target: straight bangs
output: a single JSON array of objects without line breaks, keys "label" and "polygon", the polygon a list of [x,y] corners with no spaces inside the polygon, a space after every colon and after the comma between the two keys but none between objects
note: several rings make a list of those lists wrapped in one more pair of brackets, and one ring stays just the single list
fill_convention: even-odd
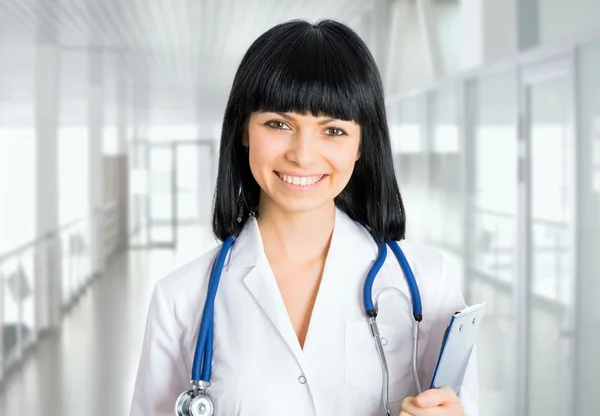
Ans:
[{"label": "straight bangs", "polygon": [[370,65],[365,59],[366,51],[358,51],[342,33],[335,33],[334,27],[326,30],[299,22],[296,27],[290,27],[273,37],[277,41],[269,45],[262,45],[263,56],[258,56],[249,63],[248,74],[254,75],[243,81],[250,87],[244,90],[245,95],[237,102],[244,106],[243,110],[246,115],[255,112],[291,112],[318,117],[324,116],[363,124],[368,120],[372,120],[377,98],[366,84],[371,82],[364,68]]}]

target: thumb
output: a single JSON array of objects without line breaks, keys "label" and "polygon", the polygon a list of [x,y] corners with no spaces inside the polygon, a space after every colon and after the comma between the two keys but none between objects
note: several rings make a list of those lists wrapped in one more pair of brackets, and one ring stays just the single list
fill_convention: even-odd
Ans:
[{"label": "thumb", "polygon": [[416,397],[415,400],[417,405],[423,408],[426,408],[439,405],[439,399],[436,394],[435,390],[427,390]]},{"label": "thumb", "polygon": [[416,401],[420,406],[425,408],[430,407],[437,406],[441,405],[445,403],[456,401],[456,395],[452,389],[448,387],[440,387],[442,388],[432,389],[426,390],[416,397]]}]

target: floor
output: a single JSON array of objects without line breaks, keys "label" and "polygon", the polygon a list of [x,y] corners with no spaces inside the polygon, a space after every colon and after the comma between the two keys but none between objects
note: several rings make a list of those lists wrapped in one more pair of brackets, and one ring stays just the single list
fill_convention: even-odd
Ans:
[{"label": "floor", "polygon": [[206,227],[183,227],[179,233],[180,243],[177,250],[150,250],[136,249],[122,254],[114,260],[101,278],[95,281],[64,321],[60,332],[43,340],[21,368],[10,376],[0,394],[0,415],[55,416],[72,416],[84,414],[90,416],[128,416],[150,295],[155,282],[179,265],[183,264],[214,246],[215,243]]}]

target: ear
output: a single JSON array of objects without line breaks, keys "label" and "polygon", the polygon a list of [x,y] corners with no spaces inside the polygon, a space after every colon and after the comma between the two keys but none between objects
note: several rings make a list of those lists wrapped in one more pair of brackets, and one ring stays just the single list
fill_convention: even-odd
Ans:
[{"label": "ear", "polygon": [[359,160],[361,155],[360,148],[359,148],[357,152],[356,158],[355,161],[358,161]]}]

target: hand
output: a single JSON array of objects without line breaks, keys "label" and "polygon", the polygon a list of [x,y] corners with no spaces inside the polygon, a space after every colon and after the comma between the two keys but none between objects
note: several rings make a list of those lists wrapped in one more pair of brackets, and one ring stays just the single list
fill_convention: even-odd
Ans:
[{"label": "hand", "polygon": [[464,410],[459,398],[450,387],[440,387],[442,388],[426,390],[416,397],[406,397],[402,403],[402,411],[400,416],[464,416]]}]

